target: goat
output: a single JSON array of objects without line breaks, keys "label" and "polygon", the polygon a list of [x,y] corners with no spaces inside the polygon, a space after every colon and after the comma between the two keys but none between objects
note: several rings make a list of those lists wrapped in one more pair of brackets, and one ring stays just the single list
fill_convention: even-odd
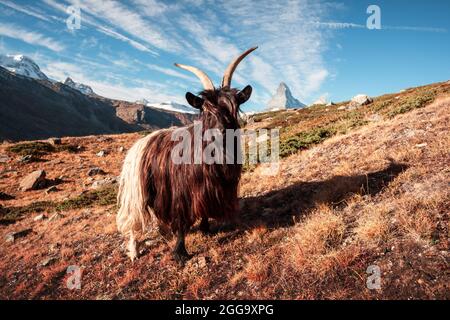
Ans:
[{"label": "goat", "polygon": [[[137,239],[150,227],[157,227],[161,230],[171,231],[177,238],[173,254],[176,261],[183,262],[190,258],[185,246],[185,236],[196,221],[201,220],[200,231],[209,232],[208,218],[223,220],[233,219],[238,214],[238,186],[241,175],[242,167],[235,156],[233,163],[196,164],[192,163],[174,164],[171,158],[172,151],[178,142],[171,139],[175,129],[163,129],[152,133],[137,141],[127,153],[120,176],[118,198],[119,209],[116,220],[119,231],[128,238],[128,255],[132,261],[138,256]],[[194,73],[200,80],[205,89],[197,95],[187,92],[186,99],[191,106],[200,110],[199,116],[202,126],[202,134],[209,129],[217,129],[222,133],[223,141],[227,129],[239,130],[239,107],[251,97],[252,87],[248,85],[241,91],[230,87],[232,76],[237,66],[246,56],[258,47],[254,47],[244,52],[230,63],[224,74],[221,87],[215,88],[209,77],[199,69],[188,65],[175,64],[175,66]],[[183,128],[193,135],[194,124]],[[234,154],[239,155],[241,151],[239,146],[234,145]],[[191,149],[191,159],[195,151]],[[202,142],[204,148],[206,142]]]}]

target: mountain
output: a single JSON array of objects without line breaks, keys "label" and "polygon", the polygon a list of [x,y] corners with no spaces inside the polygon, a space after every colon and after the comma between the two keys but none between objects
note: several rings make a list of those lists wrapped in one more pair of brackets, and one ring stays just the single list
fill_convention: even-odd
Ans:
[{"label": "mountain", "polygon": [[79,91],[84,94],[87,95],[95,94],[91,87],[83,84],[74,82],[69,76],[65,81],[64,84],[74,89]]},{"label": "mountain", "polygon": [[42,80],[49,80],[47,76],[42,72],[37,64],[30,58],[23,55],[4,55],[0,54],[0,66],[18,75],[20,75],[35,79]]},{"label": "mountain", "polygon": [[198,114],[197,110],[188,106],[180,104],[173,102],[164,102],[162,103],[147,103],[147,106],[159,109],[163,109],[164,110],[177,112],[191,114]]},{"label": "mountain", "polygon": [[175,126],[183,126],[192,123],[196,116],[194,114],[165,110],[140,103],[134,103],[123,101],[113,101],[113,105],[116,109],[116,115],[127,122],[127,123],[135,125],[148,130],[153,130],[161,128],[165,128]]},{"label": "mountain", "polygon": [[191,115],[165,111],[127,102],[114,100],[94,95],[86,95],[70,86],[57,82],[20,76],[0,66],[0,140],[25,140],[42,139],[51,137],[74,136],[131,132],[147,129],[157,129],[187,124],[192,121]]},{"label": "mountain", "polygon": [[283,82],[281,82],[274,96],[270,100],[267,105],[267,110],[279,110],[288,109],[303,108],[307,106],[298,100],[299,99],[294,98],[290,90],[287,85]]}]

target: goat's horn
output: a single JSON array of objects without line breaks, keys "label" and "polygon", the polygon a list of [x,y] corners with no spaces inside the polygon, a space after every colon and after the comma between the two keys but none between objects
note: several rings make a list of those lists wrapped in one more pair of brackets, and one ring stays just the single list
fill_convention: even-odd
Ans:
[{"label": "goat's horn", "polygon": [[180,68],[191,72],[195,74],[200,80],[205,90],[214,90],[214,86],[213,83],[208,76],[204,72],[199,69],[198,68],[186,65],[175,63],[175,67],[176,66]]},{"label": "goat's horn", "polygon": [[252,47],[244,52],[238,57],[229,64],[224,74],[224,76],[222,82],[222,87],[228,86],[228,88],[231,84],[231,80],[234,72],[237,67],[242,60],[249,54],[253,51],[257,49],[259,47]]}]

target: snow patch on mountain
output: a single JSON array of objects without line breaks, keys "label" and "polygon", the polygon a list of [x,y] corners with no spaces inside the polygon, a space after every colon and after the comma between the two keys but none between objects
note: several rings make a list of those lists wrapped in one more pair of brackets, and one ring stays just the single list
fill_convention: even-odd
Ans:
[{"label": "snow patch on mountain", "polygon": [[95,93],[94,92],[91,87],[83,84],[74,82],[69,76],[65,81],[64,84],[86,95],[90,95]]},{"label": "snow patch on mountain", "polygon": [[1,66],[13,73],[27,77],[40,80],[49,80],[47,76],[42,72],[37,64],[30,58],[26,56],[22,55],[4,55],[0,54],[0,66]]},{"label": "snow patch on mountain", "polygon": [[182,113],[193,114],[197,114],[198,112],[197,110],[188,106],[174,102],[170,101],[171,102],[153,103],[149,103],[146,99],[142,99],[135,102],[138,104],[141,104],[146,106],[164,110]]},{"label": "snow patch on mountain", "polygon": [[281,82],[274,96],[270,100],[267,105],[267,109],[272,111],[279,110],[299,108],[303,108],[307,106],[298,100],[299,99],[294,98],[290,90],[287,85],[283,82]]}]

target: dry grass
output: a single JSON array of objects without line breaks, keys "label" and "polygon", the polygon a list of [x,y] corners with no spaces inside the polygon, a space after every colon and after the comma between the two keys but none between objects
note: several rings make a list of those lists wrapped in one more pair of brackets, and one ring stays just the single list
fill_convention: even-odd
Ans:
[{"label": "dry grass", "polygon": [[[196,256],[181,267],[170,258],[173,240],[165,240],[148,233],[141,248],[141,258],[132,263],[126,258],[122,238],[115,229],[114,191],[95,197],[79,198],[81,192],[87,190],[98,177],[87,177],[87,170],[96,165],[112,176],[118,175],[124,154],[118,151],[119,147],[129,148],[140,134],[132,134],[103,137],[63,138],[64,144],[85,146],[79,153],[58,152],[41,155],[43,163],[18,163],[6,144],[0,146],[0,154],[6,154],[12,159],[0,167],[0,191],[13,195],[14,199],[0,201],[1,208],[27,208],[20,220],[8,225],[1,225],[0,298],[69,299],[246,299],[394,299],[449,298],[449,226],[450,136],[447,129],[450,118],[450,97],[442,95],[450,89],[450,84],[436,84],[376,98],[374,105],[363,107],[358,115],[326,110],[322,105],[302,112],[275,113],[264,115],[253,126],[268,126],[285,123],[283,135],[287,136],[329,125],[331,120],[343,130],[281,160],[279,172],[272,176],[266,175],[262,165],[244,174],[241,181],[241,220],[235,227],[212,222],[213,235],[206,237],[195,228],[187,237],[187,249]],[[23,192],[16,190],[20,179],[37,168],[44,168],[49,178],[65,176],[58,192],[47,194],[42,190]],[[82,289],[73,291],[65,287],[65,271],[70,264],[83,267]],[[382,290],[366,289],[366,268],[371,265],[378,265],[382,272]],[[12,243],[4,241],[8,234],[28,228],[34,231]],[[33,220],[39,210],[49,217],[56,211],[55,204],[64,204],[53,219]],[[415,97],[432,91],[434,102],[425,106],[421,101],[432,101]],[[380,121],[358,122],[375,112],[383,116]],[[108,150],[107,157],[96,157],[98,150]],[[49,257],[55,258],[49,265],[41,265]]]}]

